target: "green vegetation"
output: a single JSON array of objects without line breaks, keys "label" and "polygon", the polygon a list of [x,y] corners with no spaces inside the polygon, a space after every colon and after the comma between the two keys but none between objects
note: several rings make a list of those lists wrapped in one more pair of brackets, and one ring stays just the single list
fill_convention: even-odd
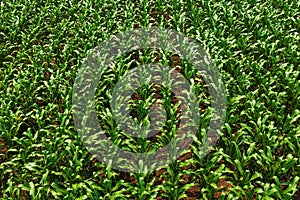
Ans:
[{"label": "green vegetation", "polygon": [[[137,4],[130,1],[87,0],[49,1],[3,0],[0,5],[0,198],[7,199],[265,199],[292,199],[299,195],[300,115],[300,2],[295,0],[241,1],[230,1],[194,0],[180,1],[171,0],[143,1]],[[135,28],[153,26],[173,29],[198,41],[210,55],[221,74],[226,87],[227,101],[227,115],[222,134],[213,150],[210,154],[199,160],[199,140],[195,140],[188,152],[171,165],[148,174],[135,174],[116,171],[96,160],[83,145],[75,129],[72,113],[72,89],[77,71],[82,61],[97,44],[115,34]],[[164,96],[164,105],[168,106],[166,130],[153,140],[135,140],[118,133],[118,129],[107,109],[111,92],[105,90],[114,86],[119,77],[129,69],[143,63],[154,62],[159,54],[160,62],[168,62],[171,67],[178,67],[186,77],[192,76],[189,64],[169,52],[156,52],[146,50],[134,52],[125,56],[109,69],[99,84],[97,92],[97,105],[98,117],[111,140],[128,150],[139,151],[137,144],[142,144],[142,151],[163,146],[176,134],[172,128],[177,119],[176,104],[170,91],[150,85],[140,88],[133,97],[131,114],[137,123],[147,117],[146,108],[156,95]],[[198,138],[201,138],[209,120],[209,99],[203,88],[203,82],[195,77],[196,90],[203,101],[199,109],[203,116]]]}]

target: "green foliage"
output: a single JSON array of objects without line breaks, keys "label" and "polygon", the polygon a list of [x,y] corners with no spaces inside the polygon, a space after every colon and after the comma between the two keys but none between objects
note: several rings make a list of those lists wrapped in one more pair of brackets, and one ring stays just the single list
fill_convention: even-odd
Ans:
[{"label": "green foliage", "polygon": [[[300,55],[299,47],[300,19],[299,2],[292,0],[252,1],[215,1],[211,0],[163,1],[110,1],[106,0],[34,1],[17,0],[0,2],[0,186],[0,199],[184,199],[189,197],[199,199],[292,199],[299,189],[300,121]],[[160,58],[158,62],[180,69],[186,78],[194,85],[198,100],[201,117],[199,131],[189,151],[175,163],[152,173],[144,174],[122,173],[100,163],[86,150],[77,134],[72,117],[71,100],[73,82],[81,61],[100,42],[117,33],[135,28],[155,26],[174,29],[200,42],[212,58],[220,71],[227,89],[227,111],[226,122],[218,142],[209,155],[202,158],[199,151],[210,117],[210,98],[203,80],[183,58],[177,64],[172,53],[148,50],[133,52],[120,58],[106,72],[98,86],[95,98],[99,121],[112,141],[125,150],[136,152],[153,151],[169,143],[177,132],[178,114],[178,104],[174,103],[171,91],[160,87],[162,99],[156,100],[155,85],[145,85],[136,92],[141,98],[133,98],[130,111],[138,113],[131,118],[137,123],[149,123],[148,107],[158,101],[166,108],[167,119],[160,134],[150,139],[137,139],[120,130],[114,121],[109,106],[112,89],[120,77],[128,70],[142,64],[156,62],[157,56]]]}]

